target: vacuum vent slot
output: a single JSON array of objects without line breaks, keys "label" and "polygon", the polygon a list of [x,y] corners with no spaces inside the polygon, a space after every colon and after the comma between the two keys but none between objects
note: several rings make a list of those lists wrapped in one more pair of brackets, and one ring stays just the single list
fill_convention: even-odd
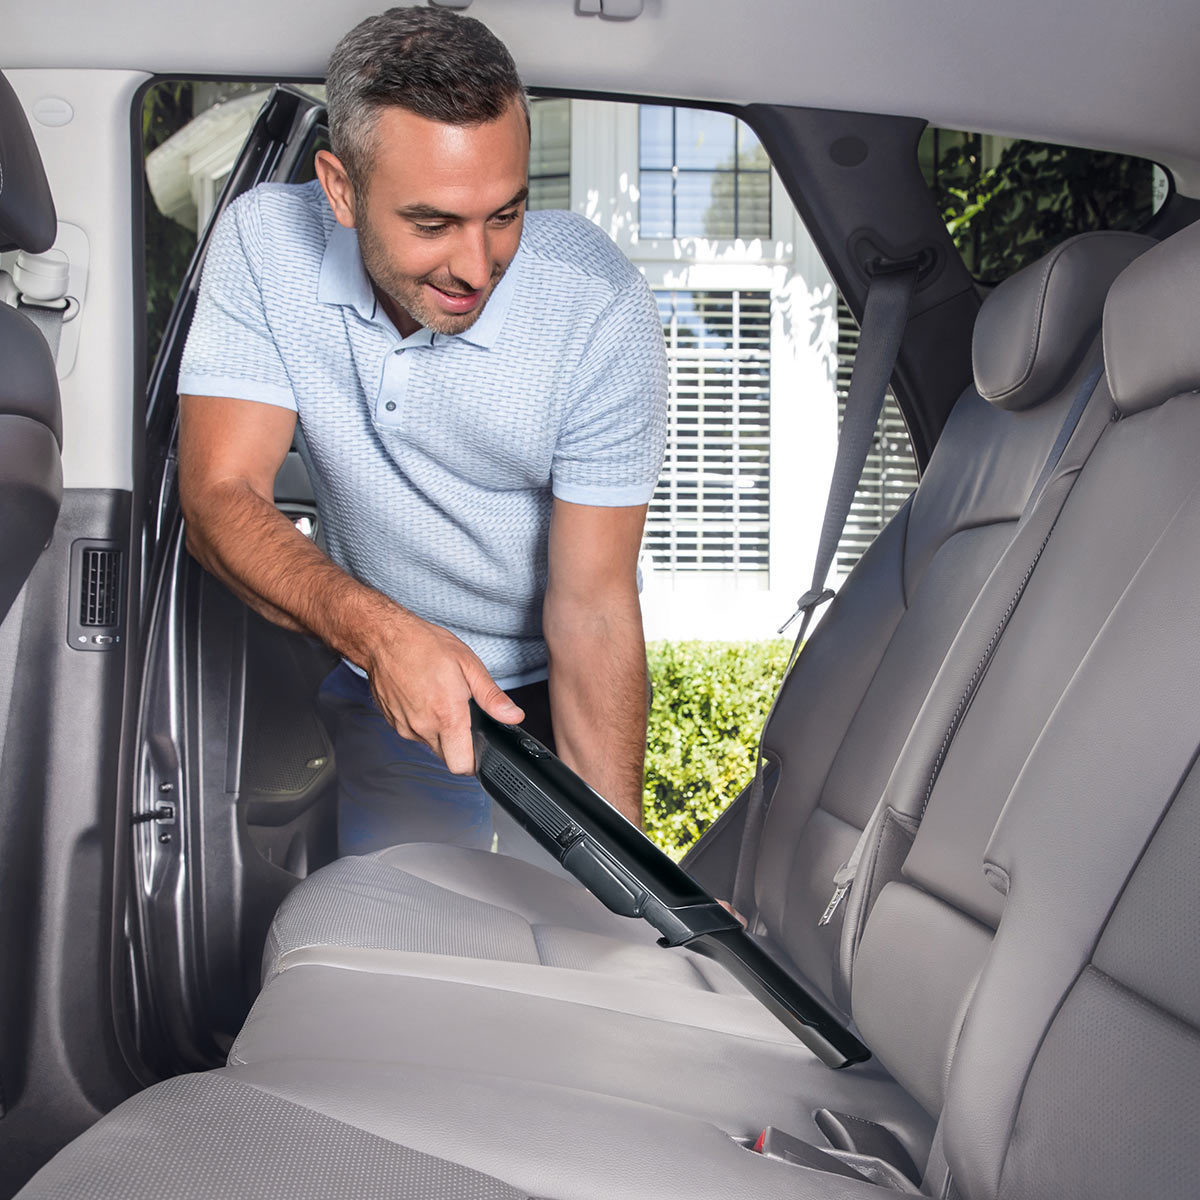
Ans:
[{"label": "vacuum vent slot", "polygon": [[481,766],[481,777],[486,790],[495,790],[508,797],[531,817],[555,839],[561,841],[576,830],[574,825],[563,813],[561,809],[542,793],[540,789],[511,766],[504,758],[489,747],[484,756]]}]

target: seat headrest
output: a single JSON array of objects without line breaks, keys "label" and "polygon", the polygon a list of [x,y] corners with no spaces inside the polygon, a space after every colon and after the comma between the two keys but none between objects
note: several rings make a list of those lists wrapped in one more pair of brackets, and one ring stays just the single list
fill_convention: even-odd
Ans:
[{"label": "seat headrest", "polygon": [[1055,394],[1064,385],[1100,327],[1106,296],[1112,283],[1131,262],[1155,244],[1152,238],[1124,232],[1094,232],[1077,235],[999,284],[986,298],[975,321],[972,350],[975,385],[981,396],[1002,409],[1018,411],[1030,408]]},{"label": "seat headrest", "polygon": [[0,363],[4,364],[3,374],[0,378],[0,416],[20,416],[47,426],[62,449],[62,420],[59,393],[54,358],[44,336],[28,318],[13,308],[0,303]]},{"label": "seat headrest", "polygon": [[1196,316],[1200,303],[1200,223],[1190,225],[1159,244],[1123,272],[1110,291],[1103,318],[1104,359],[1109,384],[1116,406],[1126,415],[1160,404],[1176,395],[1200,389],[1200,343]]},{"label": "seat headrest", "polygon": [[20,102],[8,81],[0,73],[0,251],[20,249],[39,254],[51,247],[57,235],[57,220],[54,205],[37,146]]}]

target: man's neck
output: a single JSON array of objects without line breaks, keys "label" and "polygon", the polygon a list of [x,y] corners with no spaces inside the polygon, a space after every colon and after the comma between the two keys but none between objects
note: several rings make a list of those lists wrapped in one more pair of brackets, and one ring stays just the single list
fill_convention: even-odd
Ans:
[{"label": "man's neck", "polygon": [[412,317],[405,308],[399,305],[388,295],[372,282],[373,289],[378,301],[402,338],[407,338],[422,328],[421,324]]}]

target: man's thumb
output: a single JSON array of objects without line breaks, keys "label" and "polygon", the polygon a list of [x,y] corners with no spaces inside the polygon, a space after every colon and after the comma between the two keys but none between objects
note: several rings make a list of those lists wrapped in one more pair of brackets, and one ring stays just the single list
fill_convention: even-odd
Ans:
[{"label": "man's thumb", "polygon": [[484,711],[497,720],[509,724],[518,724],[524,720],[525,715],[522,709],[512,701],[486,673],[482,672],[482,678],[477,677],[469,681],[474,699]]}]

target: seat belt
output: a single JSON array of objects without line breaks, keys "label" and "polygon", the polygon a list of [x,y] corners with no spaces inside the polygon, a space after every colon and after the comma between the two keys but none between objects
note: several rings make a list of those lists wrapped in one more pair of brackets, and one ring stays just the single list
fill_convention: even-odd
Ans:
[{"label": "seat belt", "polygon": [[70,263],[64,251],[53,249],[39,254],[19,250],[10,274],[0,272],[0,301],[18,309],[40,330],[56,362],[64,323],[75,318],[79,312],[79,302],[68,295],[70,284]]},{"label": "seat belt", "polygon": [[733,907],[748,917],[753,916],[753,870],[765,816],[764,791],[764,740],[781,693],[800,653],[815,611],[835,595],[826,583],[870,448],[895,366],[922,262],[920,255],[898,260],[877,259],[867,267],[871,277],[864,308],[859,345],[853,367],[810,587],[797,601],[797,608],[780,629],[781,635],[799,617],[800,625],[775,698],[760,735],[732,894]]},{"label": "seat belt", "polygon": [[48,303],[35,302],[20,296],[16,308],[31,321],[41,332],[49,347],[53,358],[57,359],[63,323],[75,315],[70,301],[64,300]]},{"label": "seat belt", "polygon": [[[1067,414],[1023,509],[1021,520],[1026,521],[1035,509],[1079,422],[1085,409],[1104,373],[1103,357],[1098,355],[1099,360],[1088,372],[1072,401]],[[878,830],[887,795],[881,796],[848,858],[833,875],[834,890],[826,907],[817,922],[818,927],[828,925],[853,885],[868,843]],[[990,660],[990,650],[999,642],[1049,539],[1048,532],[1011,600],[999,627],[994,632],[992,642],[971,679],[968,692],[962,698],[956,712],[963,713],[981,681]],[[946,735],[945,745],[949,745],[958,725],[952,724]],[[931,791],[941,765],[939,760],[929,786]]]}]

